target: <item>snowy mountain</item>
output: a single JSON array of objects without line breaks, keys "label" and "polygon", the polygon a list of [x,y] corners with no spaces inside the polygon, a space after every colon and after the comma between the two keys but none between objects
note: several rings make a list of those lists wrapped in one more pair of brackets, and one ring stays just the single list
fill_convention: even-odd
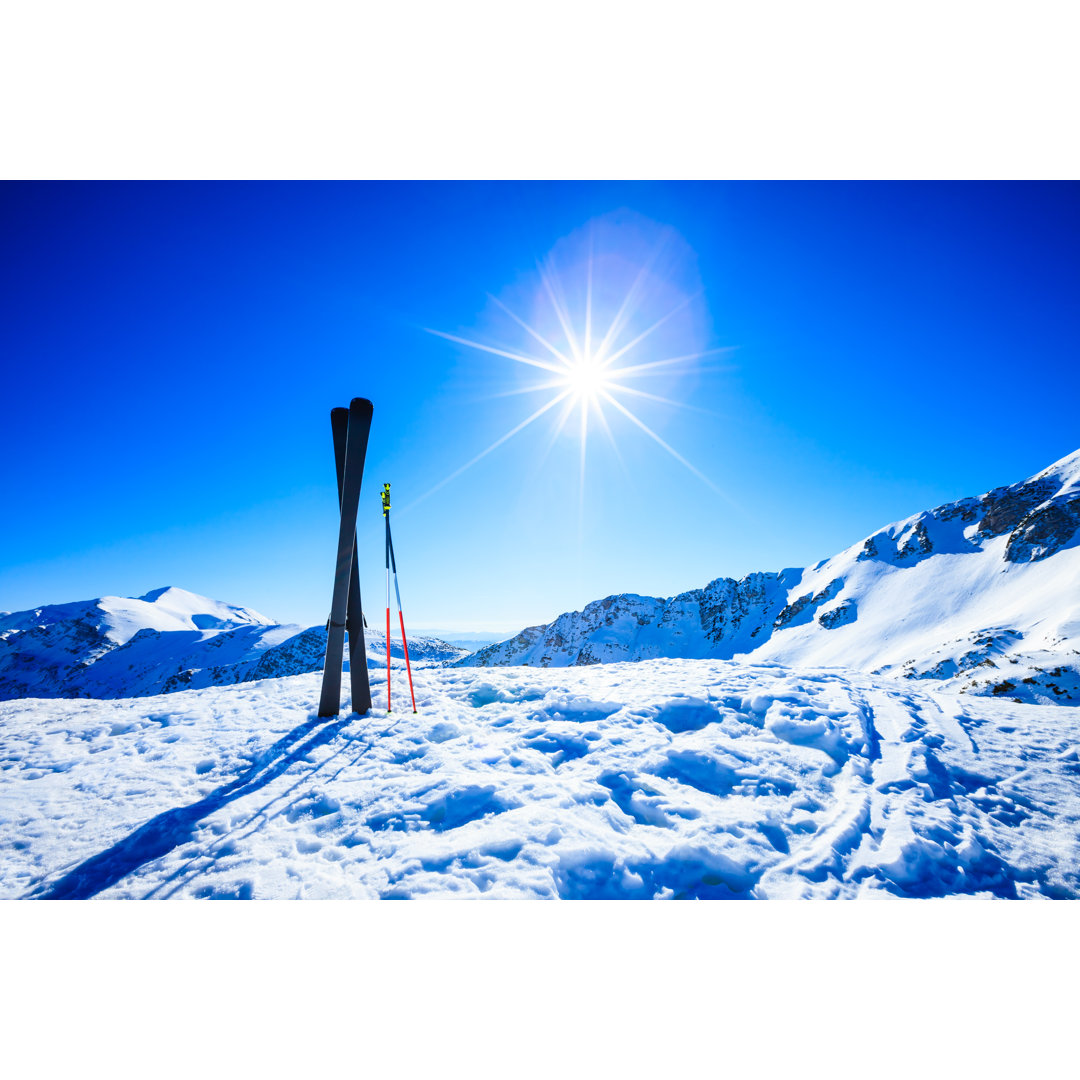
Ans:
[{"label": "snowy mountain", "polygon": [[669,599],[624,594],[608,597],[459,660],[461,666],[533,665],[554,667],[657,658],[739,658],[788,664],[841,666],[889,676],[930,681],[953,689],[1035,703],[1080,703],[1080,454],[1079,450],[1027,480],[926,511],[886,527],[812,568],[750,574],[738,582],[727,577]]},{"label": "snowy mountain", "polygon": [[[23,697],[83,697],[110,698],[140,696],[310,672],[322,669],[326,645],[326,628],[282,625],[250,609],[230,605],[170,586],[136,598],[108,597],[0,615],[0,700]],[[410,659],[419,663],[457,659],[464,651],[432,638],[418,637],[410,642]],[[366,635],[373,665],[385,656],[385,636],[369,630]],[[391,640],[391,655],[402,657],[401,645]]]}]

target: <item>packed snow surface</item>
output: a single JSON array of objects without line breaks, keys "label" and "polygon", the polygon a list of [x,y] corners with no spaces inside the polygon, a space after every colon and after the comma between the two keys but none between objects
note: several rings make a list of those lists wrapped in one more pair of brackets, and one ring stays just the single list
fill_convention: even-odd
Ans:
[{"label": "packed snow surface", "polygon": [[[0,703],[0,897],[374,898],[378,897],[751,898],[898,896],[1077,897],[1080,893],[1080,708],[980,698],[843,670],[688,659],[660,659],[572,668],[423,668],[415,672],[419,711],[316,718],[319,675],[309,674],[125,700],[23,700]],[[407,703],[403,670],[395,671],[394,705]],[[373,672],[376,705],[385,705],[385,686]]]}]

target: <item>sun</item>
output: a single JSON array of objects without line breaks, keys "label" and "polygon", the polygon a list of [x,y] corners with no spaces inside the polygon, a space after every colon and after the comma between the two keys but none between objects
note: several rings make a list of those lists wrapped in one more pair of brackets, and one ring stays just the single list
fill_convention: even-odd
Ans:
[{"label": "sun", "polygon": [[596,358],[590,355],[585,355],[578,358],[568,366],[561,380],[576,403],[589,403],[597,400],[601,392],[609,388],[614,388],[615,384],[608,378],[602,365]]},{"label": "sun", "polygon": [[[609,281],[594,280],[594,262],[591,250],[580,279],[566,280],[556,273],[551,262],[537,265],[541,287],[532,324],[491,294],[488,299],[526,333],[533,347],[527,351],[506,349],[431,328],[428,332],[456,343],[544,372],[547,379],[510,390],[509,394],[549,393],[546,401],[481,452],[423,494],[421,500],[447,484],[541,417],[555,418],[547,449],[562,431],[576,428],[580,446],[580,493],[583,500],[590,421],[600,428],[622,461],[607,412],[625,419],[721,496],[721,489],[642,420],[624,400],[630,397],[693,410],[695,406],[643,390],[630,384],[651,376],[684,374],[706,357],[731,351],[721,348],[667,355],[654,347],[658,340],[670,345],[679,335],[664,335],[700,293],[682,295],[658,317],[655,304],[650,311],[652,256],[630,274],[630,287],[618,295]],[[576,316],[566,297],[577,296]]]}]

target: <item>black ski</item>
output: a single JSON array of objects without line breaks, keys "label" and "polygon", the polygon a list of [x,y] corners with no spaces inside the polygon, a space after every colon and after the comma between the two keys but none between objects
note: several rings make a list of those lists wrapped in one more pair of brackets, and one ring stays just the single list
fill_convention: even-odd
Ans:
[{"label": "black ski", "polygon": [[[346,631],[348,640],[352,705],[352,712],[362,715],[370,711],[372,705],[364,633],[364,620],[359,579],[358,556],[354,542],[346,618]],[[340,506],[343,498],[346,453],[349,424],[349,409],[335,408],[331,413]]]},{"label": "black ski", "polygon": [[[355,526],[373,407],[369,399],[353,398],[348,409],[343,472],[339,470],[339,493],[340,521],[334,586],[319,712],[320,717],[336,716],[339,711],[344,641],[350,606],[351,581],[356,580],[356,607],[352,622],[363,624],[359,608],[359,584],[353,573],[357,560],[355,549]],[[363,701],[357,698],[355,681],[359,675],[367,682],[366,657],[359,672],[350,658],[351,677],[354,682],[354,711],[359,711]],[[333,409],[331,416],[336,442],[339,421],[335,421]],[[366,708],[370,708],[370,692]]]}]

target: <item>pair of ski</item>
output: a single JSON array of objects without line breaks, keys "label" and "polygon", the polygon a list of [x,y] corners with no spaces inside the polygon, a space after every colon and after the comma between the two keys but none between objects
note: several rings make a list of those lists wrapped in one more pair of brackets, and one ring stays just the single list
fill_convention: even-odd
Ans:
[{"label": "pair of ski", "polygon": [[350,675],[353,712],[362,715],[370,710],[372,705],[363,628],[363,618],[355,538],[356,520],[373,409],[372,401],[362,398],[353,398],[348,409],[336,407],[330,411],[336,463],[340,516],[336,568],[319,709],[319,717],[331,717],[339,714],[343,655],[346,630],[349,638]]},{"label": "pair of ski", "polygon": [[[363,715],[372,708],[364,634],[364,624],[356,547],[356,521],[373,409],[371,400],[355,397],[348,408],[332,408],[331,419],[336,465],[340,518],[334,586],[318,716],[331,717],[339,714],[343,655],[346,631],[349,639],[350,676],[353,712]],[[392,564],[407,669],[414,714],[416,709],[389,519],[389,484],[383,490],[383,506],[386,525],[387,585],[386,634],[387,660],[387,712],[390,713],[390,630],[389,577]]]}]

